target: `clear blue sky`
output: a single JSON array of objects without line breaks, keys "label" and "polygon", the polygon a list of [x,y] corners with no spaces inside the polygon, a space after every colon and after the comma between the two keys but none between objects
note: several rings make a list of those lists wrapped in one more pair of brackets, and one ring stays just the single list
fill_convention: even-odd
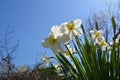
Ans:
[{"label": "clear blue sky", "polygon": [[92,12],[96,12],[100,10],[104,10],[105,9],[104,7],[105,5],[103,0],[0,0],[0,31],[4,31],[7,26],[9,25],[14,27],[16,31],[13,38],[20,41],[20,44],[18,50],[15,54],[16,58],[14,62],[18,65],[30,65],[35,64],[36,60],[40,60],[45,51],[49,57],[55,55],[48,49],[42,47],[41,45],[41,41],[47,36],[49,32],[51,27],[56,24],[58,25],[65,21],[68,21],[73,20],[77,18],[81,18],[84,22],[86,18],[87,19],[91,11]]}]

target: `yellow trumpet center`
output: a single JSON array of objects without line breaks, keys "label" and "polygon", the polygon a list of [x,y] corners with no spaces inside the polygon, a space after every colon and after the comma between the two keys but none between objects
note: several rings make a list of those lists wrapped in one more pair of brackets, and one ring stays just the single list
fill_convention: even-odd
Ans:
[{"label": "yellow trumpet center", "polygon": [[57,39],[55,38],[49,38],[49,42],[51,45],[55,45],[57,41]]},{"label": "yellow trumpet center", "polygon": [[100,36],[100,33],[98,32],[96,32],[95,35],[96,38]]},{"label": "yellow trumpet center", "polygon": [[107,44],[106,41],[102,41],[101,44],[103,46]]},{"label": "yellow trumpet center", "polygon": [[74,30],[74,24],[73,23],[69,23],[67,26],[68,30],[70,31]]}]

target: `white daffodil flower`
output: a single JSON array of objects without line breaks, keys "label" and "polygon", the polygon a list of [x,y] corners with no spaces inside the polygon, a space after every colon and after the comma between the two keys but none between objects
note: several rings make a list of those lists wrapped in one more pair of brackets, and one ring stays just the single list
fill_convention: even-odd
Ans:
[{"label": "white daffodil flower", "polygon": [[103,31],[101,30],[93,30],[89,31],[91,35],[92,40],[94,40],[102,36]]},{"label": "white daffodil flower", "polygon": [[47,63],[51,62],[54,57],[51,57],[47,58],[46,53],[45,53],[42,59],[42,61]]},{"label": "white daffodil flower", "polygon": [[81,28],[80,27],[82,23],[83,22],[79,19],[74,20],[69,22],[66,22],[61,24],[61,31],[69,36],[70,40],[72,40],[76,37],[74,36],[82,36],[80,35],[84,33],[83,32]]},{"label": "white daffodil flower", "polygon": [[49,67],[50,65],[51,60],[52,61],[54,57],[47,57],[46,54],[46,52],[42,58],[43,64],[44,62],[44,67]]},{"label": "white daffodil flower", "polygon": [[107,48],[109,46],[107,42],[106,42],[104,37],[102,36],[96,39],[96,43],[100,45],[102,49],[102,50],[106,50],[106,46]]},{"label": "white daffodil flower", "polygon": [[106,47],[110,46],[108,44],[104,39],[102,42],[101,40],[101,44],[102,50],[106,50]]},{"label": "white daffodil flower", "polygon": [[56,25],[51,28],[51,32],[49,34],[48,38],[45,38],[42,42],[43,47],[49,48],[56,54],[59,52],[63,52],[63,50],[61,46],[61,44],[67,42],[69,38],[68,37],[68,36],[62,33],[61,34],[60,27]]},{"label": "white daffodil flower", "polygon": [[[69,49],[69,51],[67,50],[65,51],[65,57],[69,58],[70,57],[70,53],[75,54],[76,52],[75,48],[73,47],[71,48],[70,45],[67,45],[68,50]],[[69,51],[71,51],[69,52]]]}]

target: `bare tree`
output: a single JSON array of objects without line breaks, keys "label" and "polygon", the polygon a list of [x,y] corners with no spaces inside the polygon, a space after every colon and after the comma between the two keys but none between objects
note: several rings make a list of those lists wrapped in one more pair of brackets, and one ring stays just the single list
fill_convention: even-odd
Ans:
[{"label": "bare tree", "polygon": [[11,73],[12,75],[14,71],[15,73],[15,64],[13,62],[13,58],[14,58],[13,54],[14,54],[18,47],[19,42],[17,40],[16,42],[11,40],[14,39],[12,37],[14,32],[13,27],[8,26],[6,30],[5,31],[4,36],[3,38],[2,36],[3,40],[1,38],[0,43],[0,75],[4,76],[8,78],[8,80],[10,79]]}]

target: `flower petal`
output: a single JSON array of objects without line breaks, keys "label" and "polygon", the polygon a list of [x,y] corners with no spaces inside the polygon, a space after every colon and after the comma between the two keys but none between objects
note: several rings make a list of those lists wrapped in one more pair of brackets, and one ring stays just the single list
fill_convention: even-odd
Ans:
[{"label": "flower petal", "polygon": [[77,19],[73,21],[74,25],[75,28],[80,27],[82,23],[83,22],[79,19]]},{"label": "flower petal", "polygon": [[96,43],[101,44],[101,40],[102,41],[106,39],[102,36],[98,38],[96,38]]},{"label": "flower petal", "polygon": [[53,38],[57,38],[58,34],[59,36],[60,31],[60,27],[56,25],[55,25],[51,28],[51,33],[49,34],[55,37]]},{"label": "flower petal", "polygon": [[65,43],[69,42],[70,39],[68,35],[63,33],[64,34],[62,34],[58,37],[58,41],[61,43],[65,44]]},{"label": "flower petal", "polygon": [[82,29],[80,28],[75,28],[75,30],[73,31],[77,32],[77,36],[81,36],[83,33]]},{"label": "flower petal", "polygon": [[65,22],[61,24],[60,27],[60,32],[63,33],[65,32],[65,28],[68,26],[65,26],[69,23]]},{"label": "flower petal", "polygon": [[55,45],[50,47],[52,51],[56,54],[59,52],[63,52],[61,45],[59,43]]},{"label": "flower petal", "polygon": [[95,34],[95,31],[93,30],[88,31],[91,33],[89,34]]}]

